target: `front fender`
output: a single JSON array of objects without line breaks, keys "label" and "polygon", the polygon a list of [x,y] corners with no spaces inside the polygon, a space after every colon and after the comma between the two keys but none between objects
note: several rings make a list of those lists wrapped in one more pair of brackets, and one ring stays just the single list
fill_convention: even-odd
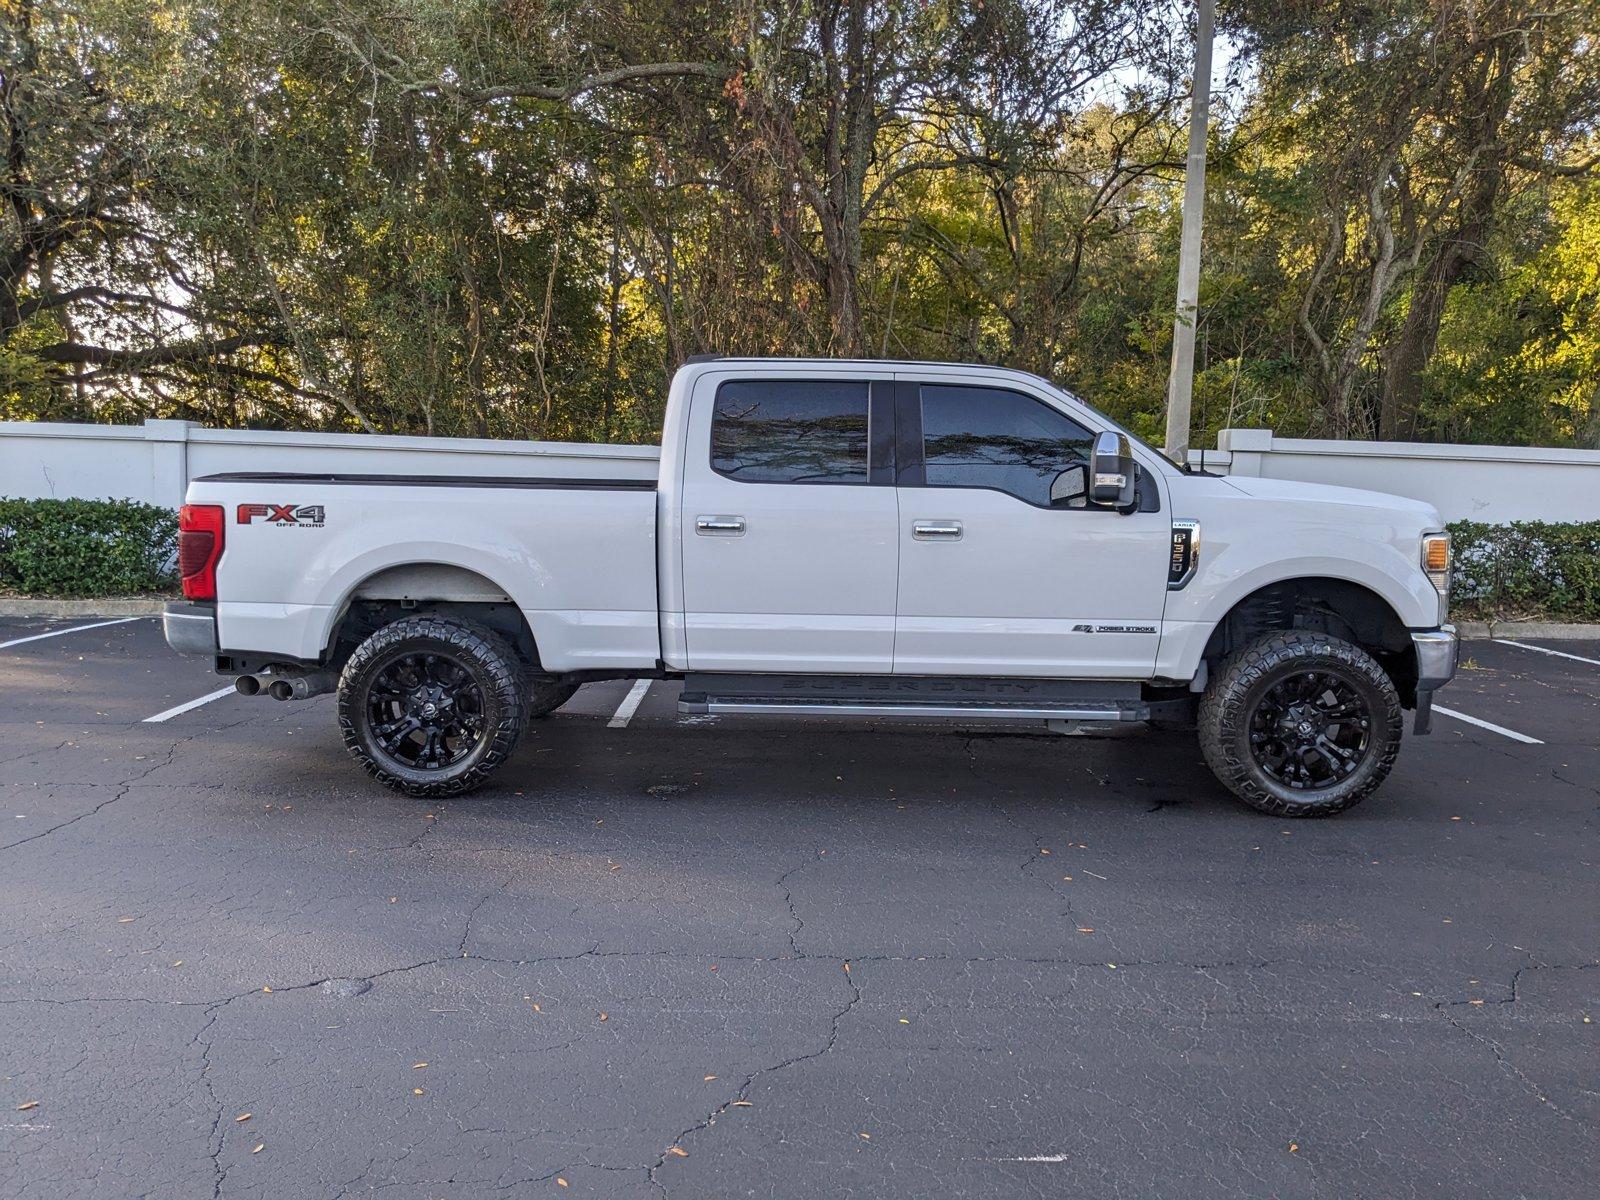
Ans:
[{"label": "front fender", "polygon": [[1439,621],[1439,596],[1416,562],[1396,544],[1415,536],[1398,533],[1391,539],[1373,535],[1372,530],[1335,531],[1324,526],[1300,542],[1314,541],[1319,553],[1285,555],[1273,552],[1283,544],[1276,527],[1272,537],[1246,536],[1227,538],[1212,536],[1202,520],[1201,566],[1184,589],[1170,593],[1165,611],[1156,672],[1162,678],[1188,680],[1198,671],[1204,648],[1216,627],[1244,598],[1271,584],[1311,578],[1339,580],[1364,587],[1386,603],[1403,626],[1414,629],[1436,628]]}]

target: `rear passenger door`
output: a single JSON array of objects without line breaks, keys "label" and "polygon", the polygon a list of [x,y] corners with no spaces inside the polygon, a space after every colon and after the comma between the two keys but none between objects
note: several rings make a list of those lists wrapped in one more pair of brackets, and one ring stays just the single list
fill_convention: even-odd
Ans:
[{"label": "rear passenger door", "polygon": [[[1171,529],[1153,473],[1142,473],[1142,510],[1127,514],[1089,505],[1084,498],[1094,429],[1045,399],[1019,389],[904,380],[897,385],[901,554],[895,661],[896,674],[1146,678],[1154,666],[1165,599]],[[1069,480],[1081,480],[1076,496],[1067,495]]]},{"label": "rear passenger door", "polygon": [[736,672],[882,673],[892,671],[898,560],[898,513],[892,468],[893,380],[887,371],[877,378],[703,378],[693,398],[684,467],[681,514],[685,633],[688,664],[692,670]]}]

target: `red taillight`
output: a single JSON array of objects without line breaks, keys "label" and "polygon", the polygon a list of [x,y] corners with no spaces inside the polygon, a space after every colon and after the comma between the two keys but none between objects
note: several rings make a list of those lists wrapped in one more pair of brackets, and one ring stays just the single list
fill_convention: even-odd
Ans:
[{"label": "red taillight", "polygon": [[216,566],[224,546],[224,510],[221,506],[185,504],[180,510],[178,564],[184,597],[191,600],[213,600],[217,599]]}]

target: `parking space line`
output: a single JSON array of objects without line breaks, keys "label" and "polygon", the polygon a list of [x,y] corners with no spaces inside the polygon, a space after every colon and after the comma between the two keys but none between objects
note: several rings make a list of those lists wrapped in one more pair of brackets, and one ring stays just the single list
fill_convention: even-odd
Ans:
[{"label": "parking space line", "polygon": [[1479,727],[1525,744],[1538,745],[1546,744],[1541,740],[1469,715],[1435,704],[1433,708],[1433,712]]},{"label": "parking space line", "polygon": [[143,723],[160,723],[231,694],[236,694],[236,688],[232,685],[174,707],[144,719]]},{"label": "parking space line", "polygon": [[1492,639],[1497,643],[1509,645],[1549,655],[1568,659],[1593,665],[1600,666],[1600,659],[1594,659],[1508,639],[1498,639]]},{"label": "parking space line", "polygon": [[653,680],[646,678],[637,679],[608,722],[608,728],[619,728],[626,727],[642,702]]},{"label": "parking space line", "polygon": [[7,648],[27,643],[54,637],[149,618],[141,617],[129,617],[102,621],[0,642],[0,649]]}]

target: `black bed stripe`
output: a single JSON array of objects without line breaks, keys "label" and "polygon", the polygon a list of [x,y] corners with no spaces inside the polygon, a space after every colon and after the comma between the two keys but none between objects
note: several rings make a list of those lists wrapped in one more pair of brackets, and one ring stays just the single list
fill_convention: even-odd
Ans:
[{"label": "black bed stripe", "polygon": [[431,487],[654,491],[657,485],[654,479],[416,475],[368,474],[332,474],[277,472],[228,472],[197,477],[193,482],[256,483],[289,483],[335,485],[399,486]]}]

